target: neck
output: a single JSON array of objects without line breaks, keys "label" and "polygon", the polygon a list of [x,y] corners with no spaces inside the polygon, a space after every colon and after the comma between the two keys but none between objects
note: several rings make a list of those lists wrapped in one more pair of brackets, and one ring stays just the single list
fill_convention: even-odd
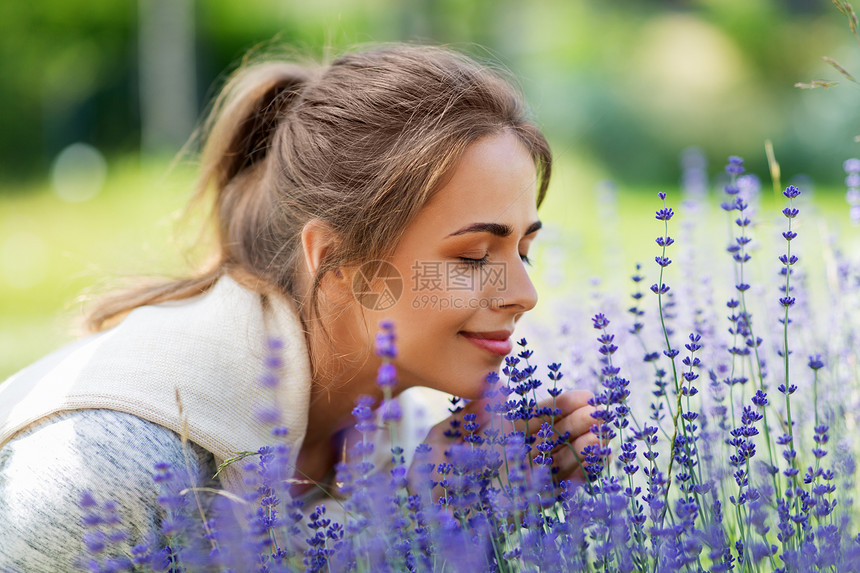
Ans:
[{"label": "neck", "polygon": [[359,395],[370,395],[377,402],[383,395],[376,382],[376,368],[374,359],[365,357],[361,360],[318,361],[313,376],[306,434],[297,459],[299,473],[306,483],[295,486],[294,492],[299,493],[305,491],[315,483],[323,483],[337,462],[343,458],[343,445],[339,435],[342,429],[351,427],[354,422],[352,411]]},{"label": "neck", "polygon": [[304,442],[310,446],[327,443],[340,429],[354,425],[352,411],[359,396],[369,394],[377,403],[383,395],[376,381],[380,359],[374,355],[370,336],[357,336],[365,327],[359,313],[344,311],[326,313],[326,320],[311,321],[306,334],[312,367],[312,382],[307,429]]},{"label": "neck", "polygon": [[359,396],[364,395],[370,395],[377,403],[382,397],[382,392],[376,383],[375,370],[371,373],[360,377],[347,375],[333,377],[315,376],[312,385],[307,429],[305,443],[310,445],[323,443],[330,440],[338,431],[353,424],[352,411]]}]

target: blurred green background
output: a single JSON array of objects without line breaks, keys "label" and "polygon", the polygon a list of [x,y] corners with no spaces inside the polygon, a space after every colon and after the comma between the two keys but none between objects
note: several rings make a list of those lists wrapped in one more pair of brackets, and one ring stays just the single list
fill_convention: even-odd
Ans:
[{"label": "blurred green background", "polygon": [[[715,197],[716,177],[729,154],[740,154],[769,187],[763,141],[772,139],[785,179],[803,175],[836,228],[849,232],[840,164],[860,151],[853,137],[860,132],[857,86],[844,80],[821,56],[833,57],[851,72],[860,73],[860,47],[830,0],[412,0],[35,0],[0,2],[0,250],[0,379],[70,338],[69,327],[81,314],[80,293],[109,279],[143,273],[182,273],[185,247],[195,236],[177,231],[175,215],[187,199],[194,175],[193,154],[172,163],[223,76],[251,49],[278,45],[321,58],[357,44],[391,41],[442,42],[506,66],[520,79],[539,124],[545,129],[559,161],[544,215],[579,258],[566,286],[594,275],[627,275],[630,260],[648,259],[650,251],[636,251],[651,242],[653,191],[680,187],[679,153],[692,145],[700,149],[712,180],[706,186]],[[841,82],[831,89],[801,90],[793,85],[818,79]],[[607,259],[607,236],[623,253],[619,258]],[[595,191],[606,179],[618,185],[609,195]],[[594,214],[606,213],[606,196],[611,198],[611,220]]]}]

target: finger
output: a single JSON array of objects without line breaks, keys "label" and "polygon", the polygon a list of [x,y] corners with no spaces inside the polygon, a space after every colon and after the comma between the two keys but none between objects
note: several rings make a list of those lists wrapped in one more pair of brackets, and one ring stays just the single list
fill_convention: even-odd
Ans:
[{"label": "finger", "polygon": [[594,397],[593,393],[587,390],[578,389],[564,392],[557,397],[544,400],[538,404],[542,407],[554,407],[561,411],[560,416],[565,416],[581,408],[589,405],[589,400]]},{"label": "finger", "polygon": [[[430,429],[425,442],[445,443],[451,441],[452,435],[458,432],[463,435],[469,432],[465,430],[466,416],[474,415],[474,422],[478,424],[478,433],[492,426],[498,428],[500,423],[498,415],[491,419],[494,415],[489,412],[487,407],[490,402],[486,399],[467,401],[461,406],[459,410],[443,420]],[[512,425],[508,422],[503,430],[508,431],[512,430]]]},{"label": "finger", "polygon": [[[492,400],[486,399],[481,399],[468,402],[452,417],[461,421],[466,414],[475,414],[475,420],[482,429],[492,425],[506,432],[513,430],[527,432],[532,435],[537,432],[544,421],[555,421],[560,435],[569,430],[572,436],[577,436],[586,432],[598,421],[589,415],[597,409],[587,403],[594,395],[591,391],[581,390],[569,390],[554,398],[545,399],[537,404],[538,408],[555,408],[561,412],[552,420],[539,417],[527,421],[521,420],[509,421],[502,415],[491,413]],[[450,418],[437,425],[434,429],[436,434],[443,435],[450,427]],[[558,427],[558,421],[562,421],[562,427]]]},{"label": "finger", "polygon": [[599,422],[591,415],[598,409],[592,406],[583,406],[567,416],[556,421],[555,427],[559,434],[563,436],[568,431],[572,439],[589,432],[592,426]]},{"label": "finger", "polygon": [[598,438],[593,433],[587,433],[580,436],[571,442],[562,445],[552,452],[553,466],[560,468],[557,474],[557,479],[568,479],[575,475],[579,470],[580,475],[584,475],[581,470],[581,463],[584,457],[581,452],[588,446],[599,444]]},{"label": "finger", "polygon": [[[572,390],[563,393],[557,397],[544,399],[536,404],[536,409],[554,409],[559,412],[555,417],[537,416],[528,420],[517,419],[512,422],[508,421],[501,416],[506,430],[526,431],[530,434],[536,433],[540,428],[543,422],[553,422],[571,414],[580,408],[589,407],[588,401],[594,396],[592,392],[585,390]],[[493,423],[497,423],[500,418],[499,414],[488,414],[482,406],[482,414],[479,414],[478,421],[483,425],[493,416]],[[520,396],[512,395],[510,400],[520,400]],[[488,400],[483,400],[483,405],[490,404]],[[587,425],[586,429],[592,425],[593,421]]]}]

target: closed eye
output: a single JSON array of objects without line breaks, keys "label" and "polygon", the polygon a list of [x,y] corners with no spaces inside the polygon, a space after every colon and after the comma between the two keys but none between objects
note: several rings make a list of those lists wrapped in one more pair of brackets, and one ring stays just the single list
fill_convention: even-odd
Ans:
[{"label": "closed eye", "polygon": [[482,258],[476,259],[475,258],[459,257],[458,258],[462,263],[472,268],[479,268],[486,264],[489,258],[488,255],[484,255]]}]

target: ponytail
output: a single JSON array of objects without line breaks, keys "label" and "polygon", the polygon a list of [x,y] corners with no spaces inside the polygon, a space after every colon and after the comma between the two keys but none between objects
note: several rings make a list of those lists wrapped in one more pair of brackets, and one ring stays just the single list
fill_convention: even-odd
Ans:
[{"label": "ponytail", "polygon": [[204,188],[212,184],[218,189],[222,189],[240,172],[265,158],[273,135],[292,102],[299,96],[301,90],[311,77],[311,71],[307,68],[288,63],[268,62],[241,69],[233,75],[214,103],[203,128],[204,145],[201,158],[202,170],[200,183]]}]

